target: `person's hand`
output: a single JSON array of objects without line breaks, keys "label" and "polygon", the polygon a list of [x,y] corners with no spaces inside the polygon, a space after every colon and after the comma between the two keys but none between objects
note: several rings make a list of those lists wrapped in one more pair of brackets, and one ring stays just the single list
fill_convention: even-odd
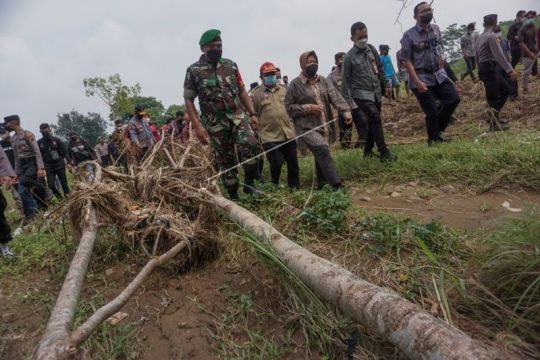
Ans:
[{"label": "person's hand", "polygon": [[207,145],[209,142],[209,136],[207,131],[202,125],[198,124],[193,127],[193,129],[197,138],[203,145]]},{"label": "person's hand", "polygon": [[423,81],[419,80],[415,83],[418,92],[423,93],[427,92],[428,91],[428,87],[427,86]]},{"label": "person's hand", "polygon": [[310,104],[308,112],[311,114],[315,115],[319,115],[322,113],[323,109],[324,108],[320,105]]},{"label": "person's hand", "polygon": [[345,122],[347,125],[351,124],[353,119],[352,120],[352,116],[350,112],[347,112],[343,114],[343,119],[344,117]]},{"label": "person's hand", "polygon": [[392,98],[392,88],[386,88],[385,91],[385,96],[390,99]]},{"label": "person's hand", "polygon": [[13,182],[12,183],[13,179],[11,177],[7,176],[2,176],[4,177],[0,177],[0,185],[11,186]]},{"label": "person's hand", "polygon": [[253,130],[257,130],[258,126],[258,117],[255,115],[254,115],[250,116],[250,118],[251,126]]},{"label": "person's hand", "polygon": [[511,80],[513,81],[517,81],[519,76],[518,77],[518,73],[514,70],[512,70],[509,74]]},{"label": "person's hand", "polygon": [[455,84],[456,92],[460,95],[462,91],[461,84],[459,81],[457,81],[453,84]]},{"label": "person's hand", "polygon": [[46,176],[46,173],[44,169],[38,169],[37,173],[37,177],[40,178],[42,178]]}]

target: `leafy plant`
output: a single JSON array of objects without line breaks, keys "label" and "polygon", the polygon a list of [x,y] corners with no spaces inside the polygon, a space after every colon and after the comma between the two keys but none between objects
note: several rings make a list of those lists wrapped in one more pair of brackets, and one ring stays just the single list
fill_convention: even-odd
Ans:
[{"label": "leafy plant", "polygon": [[344,191],[333,191],[330,187],[326,187],[319,191],[314,192],[312,197],[307,206],[301,214],[301,217],[305,226],[314,227],[327,233],[332,233],[341,230],[345,223],[347,211],[351,204],[350,196]]}]

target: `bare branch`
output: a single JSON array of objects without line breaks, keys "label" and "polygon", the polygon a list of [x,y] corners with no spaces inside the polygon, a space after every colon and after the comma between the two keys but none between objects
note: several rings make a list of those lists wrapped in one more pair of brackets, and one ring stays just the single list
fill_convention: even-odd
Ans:
[{"label": "bare branch", "polygon": [[189,246],[189,241],[181,241],[164,254],[149,261],[141,271],[125,289],[113,300],[99,309],[86,321],[74,331],[70,337],[70,342],[75,348],[86,340],[99,325],[125,305],[150,274],[159,266],[164,264],[174,257],[181,251]]}]

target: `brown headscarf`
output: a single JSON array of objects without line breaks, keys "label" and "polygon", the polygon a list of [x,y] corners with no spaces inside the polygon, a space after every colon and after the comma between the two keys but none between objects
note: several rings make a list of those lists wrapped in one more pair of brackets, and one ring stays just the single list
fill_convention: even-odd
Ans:
[{"label": "brown headscarf", "polygon": [[302,70],[302,73],[307,76],[305,73],[305,69],[308,57],[310,56],[314,56],[317,60],[318,63],[318,58],[315,52],[315,51],[312,50],[302,53],[299,59],[300,66]]}]

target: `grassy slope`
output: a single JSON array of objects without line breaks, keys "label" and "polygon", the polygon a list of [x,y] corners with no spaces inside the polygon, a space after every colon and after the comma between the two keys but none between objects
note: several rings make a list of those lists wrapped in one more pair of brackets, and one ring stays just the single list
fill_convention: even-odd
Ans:
[{"label": "grassy slope", "polygon": [[[392,150],[398,157],[398,161],[390,165],[383,164],[376,158],[363,159],[362,150],[337,151],[333,154],[338,172],[344,180],[361,184],[374,183],[382,184],[392,182],[404,183],[415,180],[421,180],[437,185],[452,183],[475,188],[481,190],[496,186],[519,186],[530,189],[540,189],[540,134],[535,132],[514,134],[492,134],[489,138],[477,141],[467,139],[459,140],[429,148],[424,144],[401,145],[393,146]],[[313,183],[313,160],[308,157],[300,160],[302,181],[305,185]]]}]

